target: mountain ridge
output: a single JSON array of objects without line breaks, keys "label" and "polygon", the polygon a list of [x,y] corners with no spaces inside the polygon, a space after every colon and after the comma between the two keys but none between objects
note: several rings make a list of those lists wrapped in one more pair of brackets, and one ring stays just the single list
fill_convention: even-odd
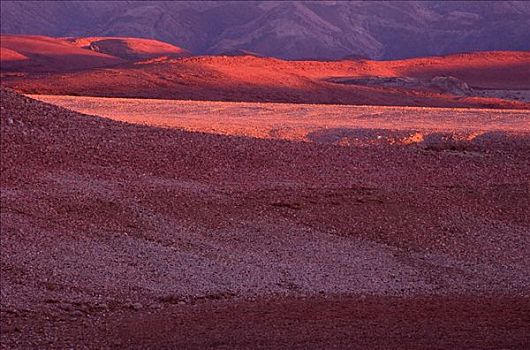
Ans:
[{"label": "mountain ridge", "polygon": [[514,1],[498,2],[311,2],[234,2],[230,1],[214,2],[102,2],[98,1],[62,2],[52,1],[45,4],[33,1],[2,1],[1,31],[5,34],[36,34],[54,36],[103,36],[136,37],[164,41],[201,55],[219,54],[223,52],[249,51],[261,55],[289,59],[340,59],[347,56],[363,56],[373,59],[396,59],[447,54],[468,51],[530,50],[530,3]]}]

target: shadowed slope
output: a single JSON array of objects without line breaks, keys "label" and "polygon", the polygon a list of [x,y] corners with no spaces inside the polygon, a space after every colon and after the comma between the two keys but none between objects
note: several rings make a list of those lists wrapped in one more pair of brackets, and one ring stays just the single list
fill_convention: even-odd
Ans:
[{"label": "shadowed slope", "polygon": [[431,57],[412,59],[389,63],[397,73],[396,75],[416,77],[426,79],[430,79],[436,76],[453,76],[464,81],[472,87],[488,89],[519,89],[530,90],[530,52],[526,51],[498,51],[496,52],[484,52],[457,54],[439,57]]}]

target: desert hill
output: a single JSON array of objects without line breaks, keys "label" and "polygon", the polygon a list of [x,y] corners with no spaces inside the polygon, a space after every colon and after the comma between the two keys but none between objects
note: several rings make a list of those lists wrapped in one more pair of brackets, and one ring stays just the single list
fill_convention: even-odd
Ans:
[{"label": "desert hill", "polygon": [[190,53],[184,49],[173,45],[155,40],[139,38],[109,37],[97,37],[79,38],[72,37],[64,39],[79,47],[88,49],[94,51],[107,54],[130,61],[141,60],[159,57],[178,57],[190,55]]},{"label": "desert hill", "polygon": [[122,63],[164,56],[169,57],[179,57],[190,54],[185,50],[175,46],[155,40],[136,38],[97,38],[56,38],[41,36],[19,35],[2,35],[0,43],[2,71],[33,72],[58,72],[73,71],[117,65]]},{"label": "desert hill", "polygon": [[[527,68],[530,63],[530,52],[479,52],[393,61],[373,61],[360,59],[335,61],[288,61],[272,58],[244,55],[179,57],[173,58],[165,56],[139,61],[128,62],[110,67],[76,72],[57,72],[45,75],[27,74],[12,76],[5,74],[3,84],[27,93],[45,94],[178,99],[236,101],[261,101],[385,105],[527,108],[525,98],[514,93],[510,99],[502,99],[495,95],[483,97],[482,91],[496,89],[510,92],[529,89],[530,73]],[[77,39],[77,43],[83,47],[95,39]]]},{"label": "desert hill", "polygon": [[107,54],[79,48],[60,39],[42,36],[14,35],[2,35],[0,42],[2,52],[1,59],[1,67],[2,71],[17,71],[28,72],[51,71],[70,71],[114,65],[125,62],[125,61],[117,57]]}]

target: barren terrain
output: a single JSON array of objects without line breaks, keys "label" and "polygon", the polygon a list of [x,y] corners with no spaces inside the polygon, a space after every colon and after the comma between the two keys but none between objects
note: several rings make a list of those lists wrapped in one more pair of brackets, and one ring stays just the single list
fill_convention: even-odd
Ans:
[{"label": "barren terrain", "polygon": [[0,349],[530,349],[530,54],[527,37],[530,6],[523,2],[202,2],[2,1],[0,48]]},{"label": "barren terrain", "polygon": [[508,110],[371,107],[111,99],[51,96],[35,96],[40,99],[79,110],[82,114],[3,90],[1,97],[1,296],[2,348],[70,347],[109,348],[261,348],[497,348],[526,349],[530,343],[528,322],[530,283],[530,210],[530,128],[527,111]]}]

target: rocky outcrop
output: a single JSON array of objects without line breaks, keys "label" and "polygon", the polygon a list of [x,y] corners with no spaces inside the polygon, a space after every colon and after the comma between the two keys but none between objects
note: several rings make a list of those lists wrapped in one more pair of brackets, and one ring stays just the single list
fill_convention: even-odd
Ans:
[{"label": "rocky outcrop", "polygon": [[466,95],[470,95],[472,91],[466,82],[452,76],[437,76],[430,81],[430,85],[434,87],[439,88],[443,92],[450,93],[456,95],[460,95],[464,96]]}]

